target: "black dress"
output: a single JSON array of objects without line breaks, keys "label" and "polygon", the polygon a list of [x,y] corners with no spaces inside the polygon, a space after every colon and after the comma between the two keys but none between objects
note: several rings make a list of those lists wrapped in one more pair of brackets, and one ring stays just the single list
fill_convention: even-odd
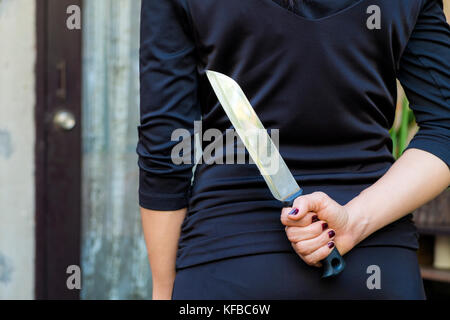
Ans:
[{"label": "black dress", "polygon": [[[293,252],[279,219],[281,206],[272,196],[254,164],[224,164],[231,145],[238,154],[237,141],[225,141],[225,132],[232,127],[204,75],[207,69],[227,74],[240,84],[267,129],[279,129],[279,150],[304,192],[323,191],[341,204],[345,204],[382,176],[394,162],[389,132],[394,120],[396,100],[396,79],[401,80],[420,128],[408,147],[426,150],[450,165],[450,31],[439,0],[326,0],[304,1],[293,7],[286,7],[283,0],[143,0],[140,57],[141,91],[141,121],[138,147],[140,178],[139,198],[141,207],[162,211],[188,208],[180,239],[177,260],[177,274],[174,298],[222,297],[232,282],[255,288],[253,297],[312,298],[320,291],[306,290],[309,285],[322,286],[318,271],[306,266]],[[399,282],[412,281],[412,293],[406,297],[423,297],[414,250],[418,249],[417,232],[410,214],[368,237],[347,255],[348,266],[338,280],[333,280],[335,291],[346,297],[363,297],[367,290],[366,284],[349,285],[350,279],[368,279],[366,269],[371,265],[379,265],[383,274],[391,280],[399,269],[406,272]],[[212,137],[203,137],[204,160],[194,168],[194,120],[201,120],[201,134],[212,128]],[[174,163],[172,157],[182,133],[191,140],[190,148],[184,150],[184,163]],[[400,297],[399,286],[385,286],[379,297]],[[222,270],[221,281],[214,285],[214,277],[208,277],[203,269]],[[289,291],[285,281],[297,281],[298,286],[308,284],[304,291]],[[283,269],[297,273],[295,277],[287,279],[268,270]],[[268,272],[256,272],[254,277],[248,277],[249,270],[258,265]],[[266,291],[257,290],[257,281],[270,282]],[[237,289],[226,296],[233,298],[248,297]],[[244,265],[242,274],[226,263]],[[271,264],[259,265],[270,256]],[[194,282],[201,288],[211,288],[194,291]],[[192,295],[186,296],[187,288],[192,288]]]}]

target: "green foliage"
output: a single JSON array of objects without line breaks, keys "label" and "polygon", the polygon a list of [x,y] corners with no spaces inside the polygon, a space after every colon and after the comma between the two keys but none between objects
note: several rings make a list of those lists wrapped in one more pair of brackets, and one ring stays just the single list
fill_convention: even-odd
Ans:
[{"label": "green foliage", "polygon": [[400,157],[403,152],[418,129],[413,112],[409,107],[409,103],[406,97],[402,97],[401,104],[397,107],[396,118],[394,122],[394,126],[391,128],[390,132],[393,143],[393,153],[395,158]]}]

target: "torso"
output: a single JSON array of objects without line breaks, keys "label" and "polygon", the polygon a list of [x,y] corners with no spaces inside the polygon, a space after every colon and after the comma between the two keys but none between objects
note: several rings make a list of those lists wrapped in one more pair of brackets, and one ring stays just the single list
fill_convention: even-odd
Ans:
[{"label": "torso", "polygon": [[[280,152],[299,183],[308,192],[320,190],[326,192],[338,202],[345,203],[383,175],[393,162],[391,141],[389,132],[394,120],[396,96],[396,73],[399,60],[421,8],[422,0],[345,0],[338,9],[328,10],[321,16],[297,13],[290,11],[271,0],[180,0],[196,45],[200,81],[199,98],[203,116],[203,131],[213,127],[224,132],[231,125],[211,89],[204,73],[206,69],[221,72],[233,78],[240,84],[266,128],[280,130]],[[178,267],[237,254],[248,254],[258,245],[258,250],[275,251],[290,250],[279,221],[280,204],[273,199],[255,165],[212,165],[200,164],[196,169],[188,216],[183,225],[178,262]],[[368,6],[377,5],[381,10],[381,29],[367,28]]]}]

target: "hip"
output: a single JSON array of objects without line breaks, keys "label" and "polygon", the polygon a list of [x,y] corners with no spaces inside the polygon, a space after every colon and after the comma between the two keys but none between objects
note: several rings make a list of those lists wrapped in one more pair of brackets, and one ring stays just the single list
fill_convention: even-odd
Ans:
[{"label": "hip", "polygon": [[425,298],[420,271],[415,250],[403,247],[388,246],[356,247],[345,256],[347,267],[339,276],[331,279],[321,279],[321,270],[307,265],[293,252],[266,253],[223,259],[178,270],[174,284],[173,299],[178,300],[224,300],[241,299],[245,300],[312,299],[421,299]]}]

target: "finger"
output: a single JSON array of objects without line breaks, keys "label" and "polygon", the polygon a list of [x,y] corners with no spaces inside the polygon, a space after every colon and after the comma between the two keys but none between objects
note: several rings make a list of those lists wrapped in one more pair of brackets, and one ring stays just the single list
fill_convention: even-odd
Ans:
[{"label": "finger", "polygon": [[316,265],[326,258],[331,252],[334,249],[335,245],[333,241],[328,242],[328,243],[317,250],[310,254],[305,256],[301,256],[304,261],[309,265],[314,266]]},{"label": "finger", "polygon": [[283,208],[282,215],[285,214],[291,219],[296,221],[300,220],[309,212],[317,212],[321,210],[325,206],[327,201],[329,198],[325,193],[321,192],[314,192],[314,193],[297,197],[294,201],[292,207]]},{"label": "finger", "polygon": [[[322,263],[320,262],[315,263],[311,263],[311,264],[306,261],[304,256],[301,255],[296,252],[301,259],[307,264],[311,266],[317,267],[319,267],[317,268],[322,267]],[[292,248],[293,246],[294,251],[296,251],[295,243],[291,243]]]},{"label": "finger", "polygon": [[294,206],[295,207],[290,207],[284,208],[282,209],[281,216],[285,218],[287,220],[294,220],[298,221],[300,220],[308,214],[308,212],[300,212],[300,210]]},{"label": "finger", "polygon": [[289,215],[283,212],[281,216],[281,223],[286,226],[293,227],[305,227],[311,224],[319,221],[319,219],[316,213],[314,212],[309,212],[301,219],[296,221],[289,218]]},{"label": "finger", "polygon": [[333,241],[335,237],[335,232],[332,230],[324,230],[319,236],[312,239],[311,239],[300,241],[295,244],[297,249],[296,251],[300,254],[300,255],[305,256],[309,255],[318,250],[322,247]]},{"label": "finger", "polygon": [[291,242],[297,242],[306,240],[313,239],[321,235],[324,231],[328,229],[328,223],[321,221],[320,222],[312,223],[305,227],[285,227],[285,231],[288,238]]}]

